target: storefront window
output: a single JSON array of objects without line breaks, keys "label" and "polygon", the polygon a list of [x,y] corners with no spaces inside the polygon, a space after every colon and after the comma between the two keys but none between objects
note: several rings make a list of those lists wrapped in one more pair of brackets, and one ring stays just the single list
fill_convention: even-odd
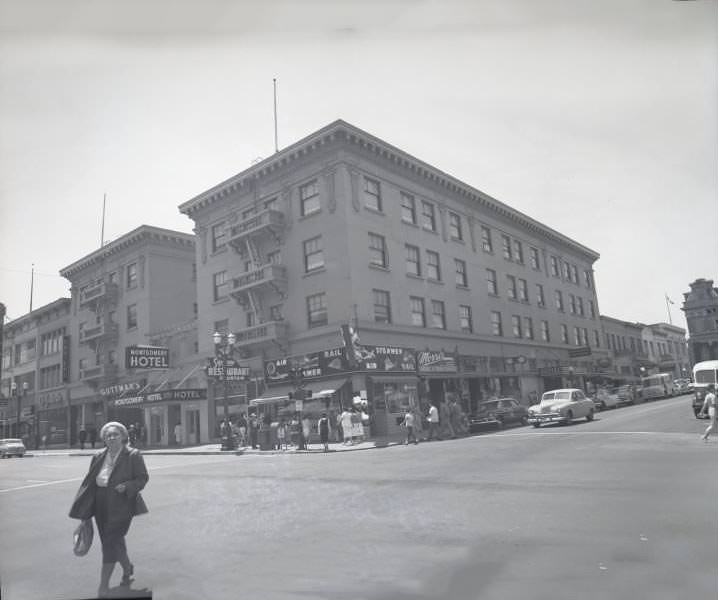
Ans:
[{"label": "storefront window", "polygon": [[409,408],[418,409],[418,403],[417,384],[412,382],[374,382],[374,400],[376,408],[385,406],[388,413],[399,414],[403,413]]}]

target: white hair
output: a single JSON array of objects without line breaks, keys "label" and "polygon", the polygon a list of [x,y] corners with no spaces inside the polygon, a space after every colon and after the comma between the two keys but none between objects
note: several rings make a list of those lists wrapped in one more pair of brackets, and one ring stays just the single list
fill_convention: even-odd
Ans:
[{"label": "white hair", "polygon": [[105,435],[110,428],[115,428],[120,431],[123,442],[128,440],[129,436],[128,432],[126,428],[122,423],[116,422],[107,422],[101,429],[100,433],[100,437],[104,442]]}]

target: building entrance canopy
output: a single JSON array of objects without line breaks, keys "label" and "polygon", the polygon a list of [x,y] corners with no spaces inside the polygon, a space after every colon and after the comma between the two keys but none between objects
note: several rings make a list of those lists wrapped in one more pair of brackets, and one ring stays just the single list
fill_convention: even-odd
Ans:
[{"label": "building entrance canopy", "polygon": [[[348,379],[345,377],[328,380],[313,382],[305,382],[304,388],[312,391],[311,399],[329,398],[337,391],[347,383]],[[262,405],[283,403],[289,400],[289,394],[295,391],[296,386],[292,385],[283,385],[267,389],[261,396],[250,401],[250,406],[258,406]]]}]

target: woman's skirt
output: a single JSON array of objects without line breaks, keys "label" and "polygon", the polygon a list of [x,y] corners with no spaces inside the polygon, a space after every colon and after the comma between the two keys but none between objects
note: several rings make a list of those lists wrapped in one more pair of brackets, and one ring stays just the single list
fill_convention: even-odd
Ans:
[{"label": "woman's skirt", "polygon": [[109,506],[108,497],[111,492],[105,487],[96,487],[95,508],[95,519],[102,546],[103,563],[114,563],[120,561],[127,553],[125,539],[127,533],[132,519],[112,519],[112,515],[109,514]]}]

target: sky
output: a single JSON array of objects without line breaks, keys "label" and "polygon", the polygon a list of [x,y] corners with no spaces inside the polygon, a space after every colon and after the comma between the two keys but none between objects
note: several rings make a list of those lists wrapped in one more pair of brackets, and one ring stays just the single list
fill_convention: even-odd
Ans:
[{"label": "sky", "polygon": [[600,313],[630,322],[669,322],[686,327],[680,303],[696,278],[718,279],[718,0],[310,0],[306,1],[154,0],[0,0],[0,297],[11,320],[29,311],[31,272],[34,268],[33,309],[69,295],[69,284],[58,271],[100,247],[103,198],[106,194],[105,243],[145,223],[191,233],[193,224],[177,206],[274,152],[273,79],[277,79],[278,139],[280,149],[341,118],[601,253],[594,266]]}]

